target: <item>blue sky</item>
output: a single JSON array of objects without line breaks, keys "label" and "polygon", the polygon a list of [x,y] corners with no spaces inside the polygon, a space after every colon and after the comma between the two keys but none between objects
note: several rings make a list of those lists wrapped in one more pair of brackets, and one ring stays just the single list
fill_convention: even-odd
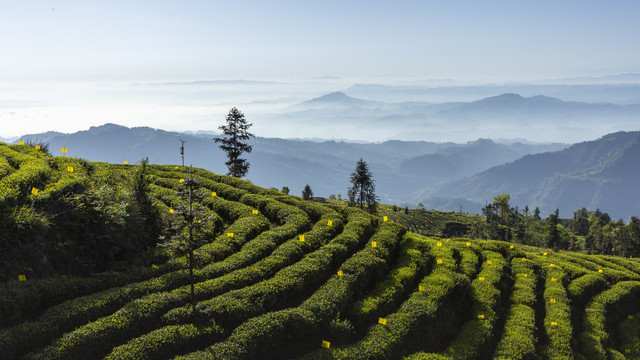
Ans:
[{"label": "blue sky", "polygon": [[640,1],[347,1],[120,1],[1,0],[0,5],[0,78],[3,82],[54,81],[150,81],[218,79],[306,79],[328,75],[346,78],[483,78],[501,80],[608,74],[640,71],[640,49],[637,45],[640,23],[637,19],[640,9]]}]

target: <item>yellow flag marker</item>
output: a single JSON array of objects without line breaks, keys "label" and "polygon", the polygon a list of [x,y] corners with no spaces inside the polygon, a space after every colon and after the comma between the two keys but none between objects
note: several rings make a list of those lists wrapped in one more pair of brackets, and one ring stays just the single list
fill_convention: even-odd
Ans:
[{"label": "yellow flag marker", "polygon": [[472,244],[470,242],[466,242],[466,246],[470,246]]},{"label": "yellow flag marker", "polygon": [[604,270],[600,269],[599,268],[598,273],[603,273],[603,271]]},{"label": "yellow flag marker", "polygon": [[233,238],[234,236],[234,234],[230,232],[228,233],[227,234],[228,239],[229,238]]},{"label": "yellow flag marker", "polygon": [[322,340],[322,345],[321,343],[322,348],[324,348],[329,349],[330,347],[330,342],[328,341]]},{"label": "yellow flag marker", "polygon": [[388,216],[384,216],[383,219],[384,222],[388,221]]},{"label": "yellow flag marker", "polygon": [[551,300],[550,298],[550,303],[554,304],[555,302],[556,304],[556,300],[552,298]]},{"label": "yellow flag marker", "polygon": [[68,172],[73,172],[74,170],[75,169],[71,166],[68,166],[67,169]]},{"label": "yellow flag marker", "polygon": [[553,321],[551,322],[551,326],[557,326],[558,325],[557,322]]},{"label": "yellow flag marker", "polygon": [[68,151],[69,150],[65,147],[61,148],[61,150],[62,153],[67,153]]},{"label": "yellow flag marker", "polygon": [[33,195],[37,195],[39,190],[38,189],[34,187],[35,188],[32,188],[31,192]]},{"label": "yellow flag marker", "polygon": [[543,256],[547,256],[547,252],[543,252]]},{"label": "yellow flag marker", "polygon": [[387,320],[385,319],[387,318],[382,318],[380,317],[378,321],[378,323],[382,325],[386,325]]},{"label": "yellow flag marker", "polygon": [[492,261],[491,260],[487,260],[487,264],[491,265],[492,263]]},{"label": "yellow flag marker", "polygon": [[212,192],[212,197],[216,197],[217,195],[217,193],[216,192]]},{"label": "yellow flag marker", "polygon": [[478,280],[480,281],[484,281],[485,279],[485,277],[479,277]]},{"label": "yellow flag marker", "polygon": [[372,247],[375,247],[373,248],[377,247],[377,242],[376,241],[372,241]]},{"label": "yellow flag marker", "polygon": [[554,267],[556,266],[552,263],[548,266],[553,267]]},{"label": "yellow flag marker", "polygon": [[485,318],[484,314],[481,314],[477,316],[479,320],[480,319],[485,319]]},{"label": "yellow flag marker", "polygon": [[438,259],[436,260],[437,264],[442,264],[442,259]]},{"label": "yellow flag marker", "polygon": [[633,315],[628,315],[628,319],[631,320],[633,319]]},{"label": "yellow flag marker", "polygon": [[421,291],[425,291],[425,289],[424,285],[420,284],[419,287],[419,289],[417,290]]},{"label": "yellow flag marker", "polygon": [[253,211],[252,209],[252,213],[255,215],[258,215],[259,213],[259,211],[255,209]]},{"label": "yellow flag marker", "polygon": [[332,220],[328,220],[327,224],[328,226],[332,226],[333,223]]},{"label": "yellow flag marker", "polygon": [[124,165],[128,164],[128,161],[124,161],[123,164],[126,164]]},{"label": "yellow flag marker", "polygon": [[510,249],[513,249],[514,247],[514,245],[510,245]]},{"label": "yellow flag marker", "polygon": [[437,246],[440,247],[442,246],[442,242],[437,242]]},{"label": "yellow flag marker", "polygon": [[341,270],[340,269],[337,273],[338,276],[341,277],[344,275],[343,271]]},{"label": "yellow flag marker", "polygon": [[152,269],[158,269],[159,267],[157,265],[153,264],[151,266]]},{"label": "yellow flag marker", "polygon": [[41,149],[41,145],[36,145],[35,148],[36,150],[40,150]]},{"label": "yellow flag marker", "polygon": [[552,278],[551,281],[554,282],[556,281],[556,278]]},{"label": "yellow flag marker", "polygon": [[302,233],[299,237],[299,241],[302,242],[306,241],[305,240],[305,235],[303,234]]},{"label": "yellow flag marker", "polygon": [[22,140],[18,142],[18,145],[24,145],[24,140],[23,142]]},{"label": "yellow flag marker", "polygon": [[18,277],[19,281],[26,281],[26,275],[22,274],[19,274]]},{"label": "yellow flag marker", "polygon": [[170,213],[174,213],[175,212],[174,209],[169,209],[169,210]]}]

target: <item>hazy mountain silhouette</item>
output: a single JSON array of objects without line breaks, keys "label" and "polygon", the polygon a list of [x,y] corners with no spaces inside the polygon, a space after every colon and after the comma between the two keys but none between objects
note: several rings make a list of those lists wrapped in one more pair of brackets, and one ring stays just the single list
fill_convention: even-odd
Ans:
[{"label": "hazy mountain silhouette", "polygon": [[431,197],[441,204],[442,198],[459,197],[475,202],[478,207],[490,201],[496,194],[509,193],[512,198],[512,204],[522,207],[527,205],[531,208],[539,207],[545,215],[559,208],[562,216],[570,216],[574,210],[584,207],[594,210],[598,208],[609,213],[614,217],[626,218],[640,214],[640,168],[638,164],[640,157],[640,132],[620,132],[607,135],[597,140],[579,143],[560,151],[525,156],[515,161],[489,169],[471,177],[455,181],[426,190],[423,194],[425,206],[429,206]]},{"label": "hazy mountain silhouette", "polygon": [[[496,153],[491,153],[491,146],[484,152],[474,151],[473,145],[465,144],[399,141],[388,141],[380,143],[355,143],[331,141],[305,141],[258,137],[251,140],[254,151],[246,156],[250,163],[248,179],[261,186],[279,188],[287,185],[294,194],[299,194],[305,184],[309,184],[317,196],[324,196],[341,193],[345,196],[349,185],[349,176],[354,169],[357,160],[362,157],[368,163],[376,181],[376,191],[383,202],[416,204],[414,192],[427,186],[442,183],[441,172],[406,171],[397,165],[409,159],[429,154],[438,154],[446,157],[453,162],[463,162],[462,167],[475,162],[475,168],[485,170],[480,164],[492,165],[479,157],[500,158],[505,148],[486,140],[481,140],[475,145],[492,143]],[[113,124],[106,124],[71,134],[37,134],[25,136],[23,140],[36,139],[46,139],[53,154],[61,156],[60,149],[65,146],[68,150],[67,156],[81,157],[89,160],[119,163],[126,161],[132,164],[147,156],[152,164],[181,164],[179,152],[180,139],[185,141],[185,164],[208,169],[218,173],[226,173],[225,155],[212,140],[217,135],[200,133],[190,134],[172,132],[143,127],[129,128]],[[513,150],[512,157],[524,151],[534,153],[547,150],[551,147],[559,148],[563,145],[517,145],[513,144],[506,148],[515,149],[519,146],[523,149]]]}]

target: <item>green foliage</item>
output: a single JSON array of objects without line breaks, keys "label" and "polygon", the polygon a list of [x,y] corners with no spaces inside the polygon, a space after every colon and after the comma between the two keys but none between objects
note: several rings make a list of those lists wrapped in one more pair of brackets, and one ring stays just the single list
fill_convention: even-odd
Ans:
[{"label": "green foliage", "polygon": [[[636,358],[638,322],[627,316],[640,314],[640,260],[560,251],[567,243],[576,246],[571,219],[537,220],[508,206],[508,196],[497,197],[493,213],[498,224],[504,220],[512,241],[458,239],[463,228],[485,236],[493,231],[482,217],[432,211],[404,211],[380,204],[378,218],[337,201],[325,204],[304,200],[236,178],[178,166],[150,165],[143,159],[139,166],[92,163],[77,159],[53,157],[30,146],[0,146],[0,210],[2,275],[11,280],[0,283],[0,359],[42,359],[155,358],[208,359],[291,358],[318,359],[353,358],[468,359],[547,359]],[[611,222],[603,212],[577,212],[589,225],[587,232],[594,252],[606,249],[633,254],[637,222]],[[180,253],[156,246],[158,234],[184,245]],[[556,229],[558,252],[530,246],[549,245]],[[441,236],[428,238],[405,229]],[[17,274],[26,274],[26,281],[18,281]],[[330,343],[329,349],[321,347],[323,340]],[[30,192],[37,182],[38,194]],[[189,259],[199,259],[197,267]]]},{"label": "green foliage", "polygon": [[240,157],[245,152],[250,153],[253,147],[246,142],[255,136],[247,131],[253,124],[247,123],[243,113],[238,110],[237,108],[233,107],[226,116],[226,125],[221,125],[219,128],[226,137],[219,137],[214,139],[215,143],[220,143],[219,147],[226,153],[229,160],[225,163],[229,170],[228,175],[240,178],[246,175],[249,169],[249,164],[247,160]]}]

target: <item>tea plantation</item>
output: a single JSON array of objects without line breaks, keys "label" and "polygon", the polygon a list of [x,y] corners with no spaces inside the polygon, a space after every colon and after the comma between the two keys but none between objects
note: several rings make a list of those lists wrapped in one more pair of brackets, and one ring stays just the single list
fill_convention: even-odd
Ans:
[{"label": "tea plantation", "polygon": [[[640,359],[640,260],[559,252],[496,241],[430,237],[410,232],[395,222],[338,204],[319,204],[255,186],[250,182],[185,167],[152,165],[112,165],[50,155],[27,145],[0,145],[0,208],[2,216],[3,281],[0,285],[0,359],[469,359]],[[191,278],[187,257],[177,257],[150,238],[141,243],[140,236],[155,231],[165,235],[187,205],[179,194],[188,176],[198,181],[201,197],[196,204],[207,224],[199,230],[206,242],[195,251],[198,263]],[[191,303],[191,279],[194,279],[195,312]],[[101,262],[87,261],[102,255]],[[129,260],[119,264],[120,255]]]}]

